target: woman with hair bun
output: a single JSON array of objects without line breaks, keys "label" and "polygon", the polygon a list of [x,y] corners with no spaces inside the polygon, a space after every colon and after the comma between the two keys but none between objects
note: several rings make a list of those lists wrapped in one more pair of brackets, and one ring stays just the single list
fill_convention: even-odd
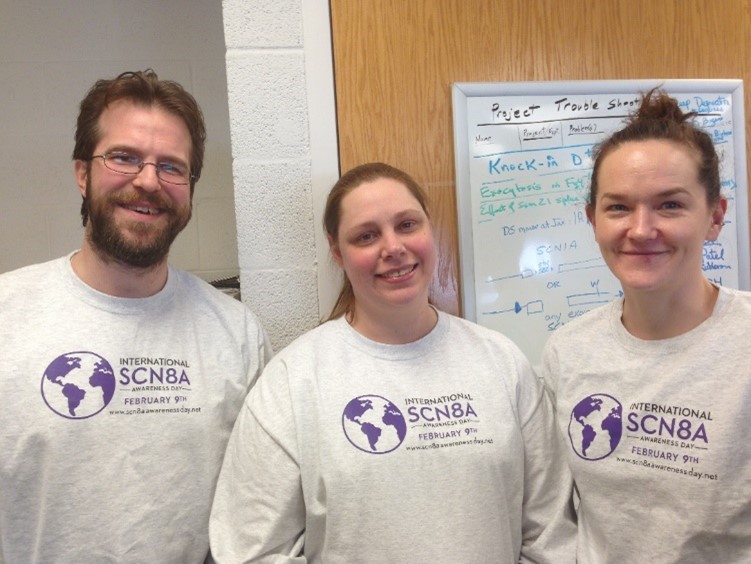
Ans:
[{"label": "woman with hair bun", "polygon": [[709,135],[691,123],[695,113],[683,113],[675,99],[655,89],[644,96],[640,107],[623,128],[596,149],[587,214],[606,264],[622,284],[623,298],[594,310],[552,334],[543,353],[543,376],[555,399],[559,427],[569,445],[567,456],[578,493],[578,561],[582,563],[665,562],[751,562],[751,443],[746,439],[751,426],[751,363],[747,345],[751,329],[751,293],[718,286],[705,277],[702,268],[705,243],[718,239],[728,203],[721,193],[718,157]]}]

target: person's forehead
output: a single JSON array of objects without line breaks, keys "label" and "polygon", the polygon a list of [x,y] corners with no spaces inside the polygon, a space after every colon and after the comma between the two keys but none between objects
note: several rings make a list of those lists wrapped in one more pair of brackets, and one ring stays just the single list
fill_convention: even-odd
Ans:
[{"label": "person's forehead", "polygon": [[119,100],[108,105],[102,112],[98,120],[99,132],[99,143],[141,143],[147,140],[170,146],[174,150],[191,150],[191,138],[187,126],[181,117],[157,105],[146,105],[135,103],[129,100]]},{"label": "person's forehead", "polygon": [[363,183],[348,193],[342,200],[342,223],[351,224],[356,224],[394,216],[408,212],[424,213],[419,202],[408,188],[402,182],[389,178],[383,178]]}]

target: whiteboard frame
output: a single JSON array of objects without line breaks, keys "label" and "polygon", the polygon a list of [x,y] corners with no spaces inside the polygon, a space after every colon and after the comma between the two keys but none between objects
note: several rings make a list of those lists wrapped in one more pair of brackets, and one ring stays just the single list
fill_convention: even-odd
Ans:
[{"label": "whiteboard frame", "polygon": [[459,238],[459,260],[461,279],[463,317],[472,321],[477,321],[472,220],[467,112],[467,99],[477,97],[493,97],[535,95],[536,96],[639,93],[647,92],[657,86],[669,93],[705,92],[731,95],[732,104],[734,144],[736,225],[739,285],[741,290],[751,290],[751,262],[749,248],[749,218],[743,83],[742,79],[639,79],[635,80],[509,82],[501,83],[453,83],[452,90],[457,209],[457,219]]}]

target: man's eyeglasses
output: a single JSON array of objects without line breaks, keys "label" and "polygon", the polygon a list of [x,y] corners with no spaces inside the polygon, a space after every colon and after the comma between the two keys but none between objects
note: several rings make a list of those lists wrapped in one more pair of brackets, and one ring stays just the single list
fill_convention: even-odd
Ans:
[{"label": "man's eyeglasses", "polygon": [[118,173],[128,175],[138,175],[146,165],[150,165],[155,166],[157,177],[161,180],[167,183],[177,185],[188,185],[193,178],[186,166],[178,163],[168,162],[162,162],[156,163],[143,161],[140,157],[132,154],[121,152],[112,152],[101,155],[93,155],[90,159],[101,158],[106,168]]}]

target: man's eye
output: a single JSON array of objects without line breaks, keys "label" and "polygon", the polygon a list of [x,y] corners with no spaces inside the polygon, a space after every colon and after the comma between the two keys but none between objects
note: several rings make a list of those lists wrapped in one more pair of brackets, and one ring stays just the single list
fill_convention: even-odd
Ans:
[{"label": "man's eye", "polygon": [[187,171],[185,167],[175,163],[159,163],[159,168],[163,173],[174,176],[185,176]]},{"label": "man's eye", "polygon": [[106,156],[108,159],[115,163],[133,165],[140,165],[141,159],[137,156],[125,153],[112,153]]}]

